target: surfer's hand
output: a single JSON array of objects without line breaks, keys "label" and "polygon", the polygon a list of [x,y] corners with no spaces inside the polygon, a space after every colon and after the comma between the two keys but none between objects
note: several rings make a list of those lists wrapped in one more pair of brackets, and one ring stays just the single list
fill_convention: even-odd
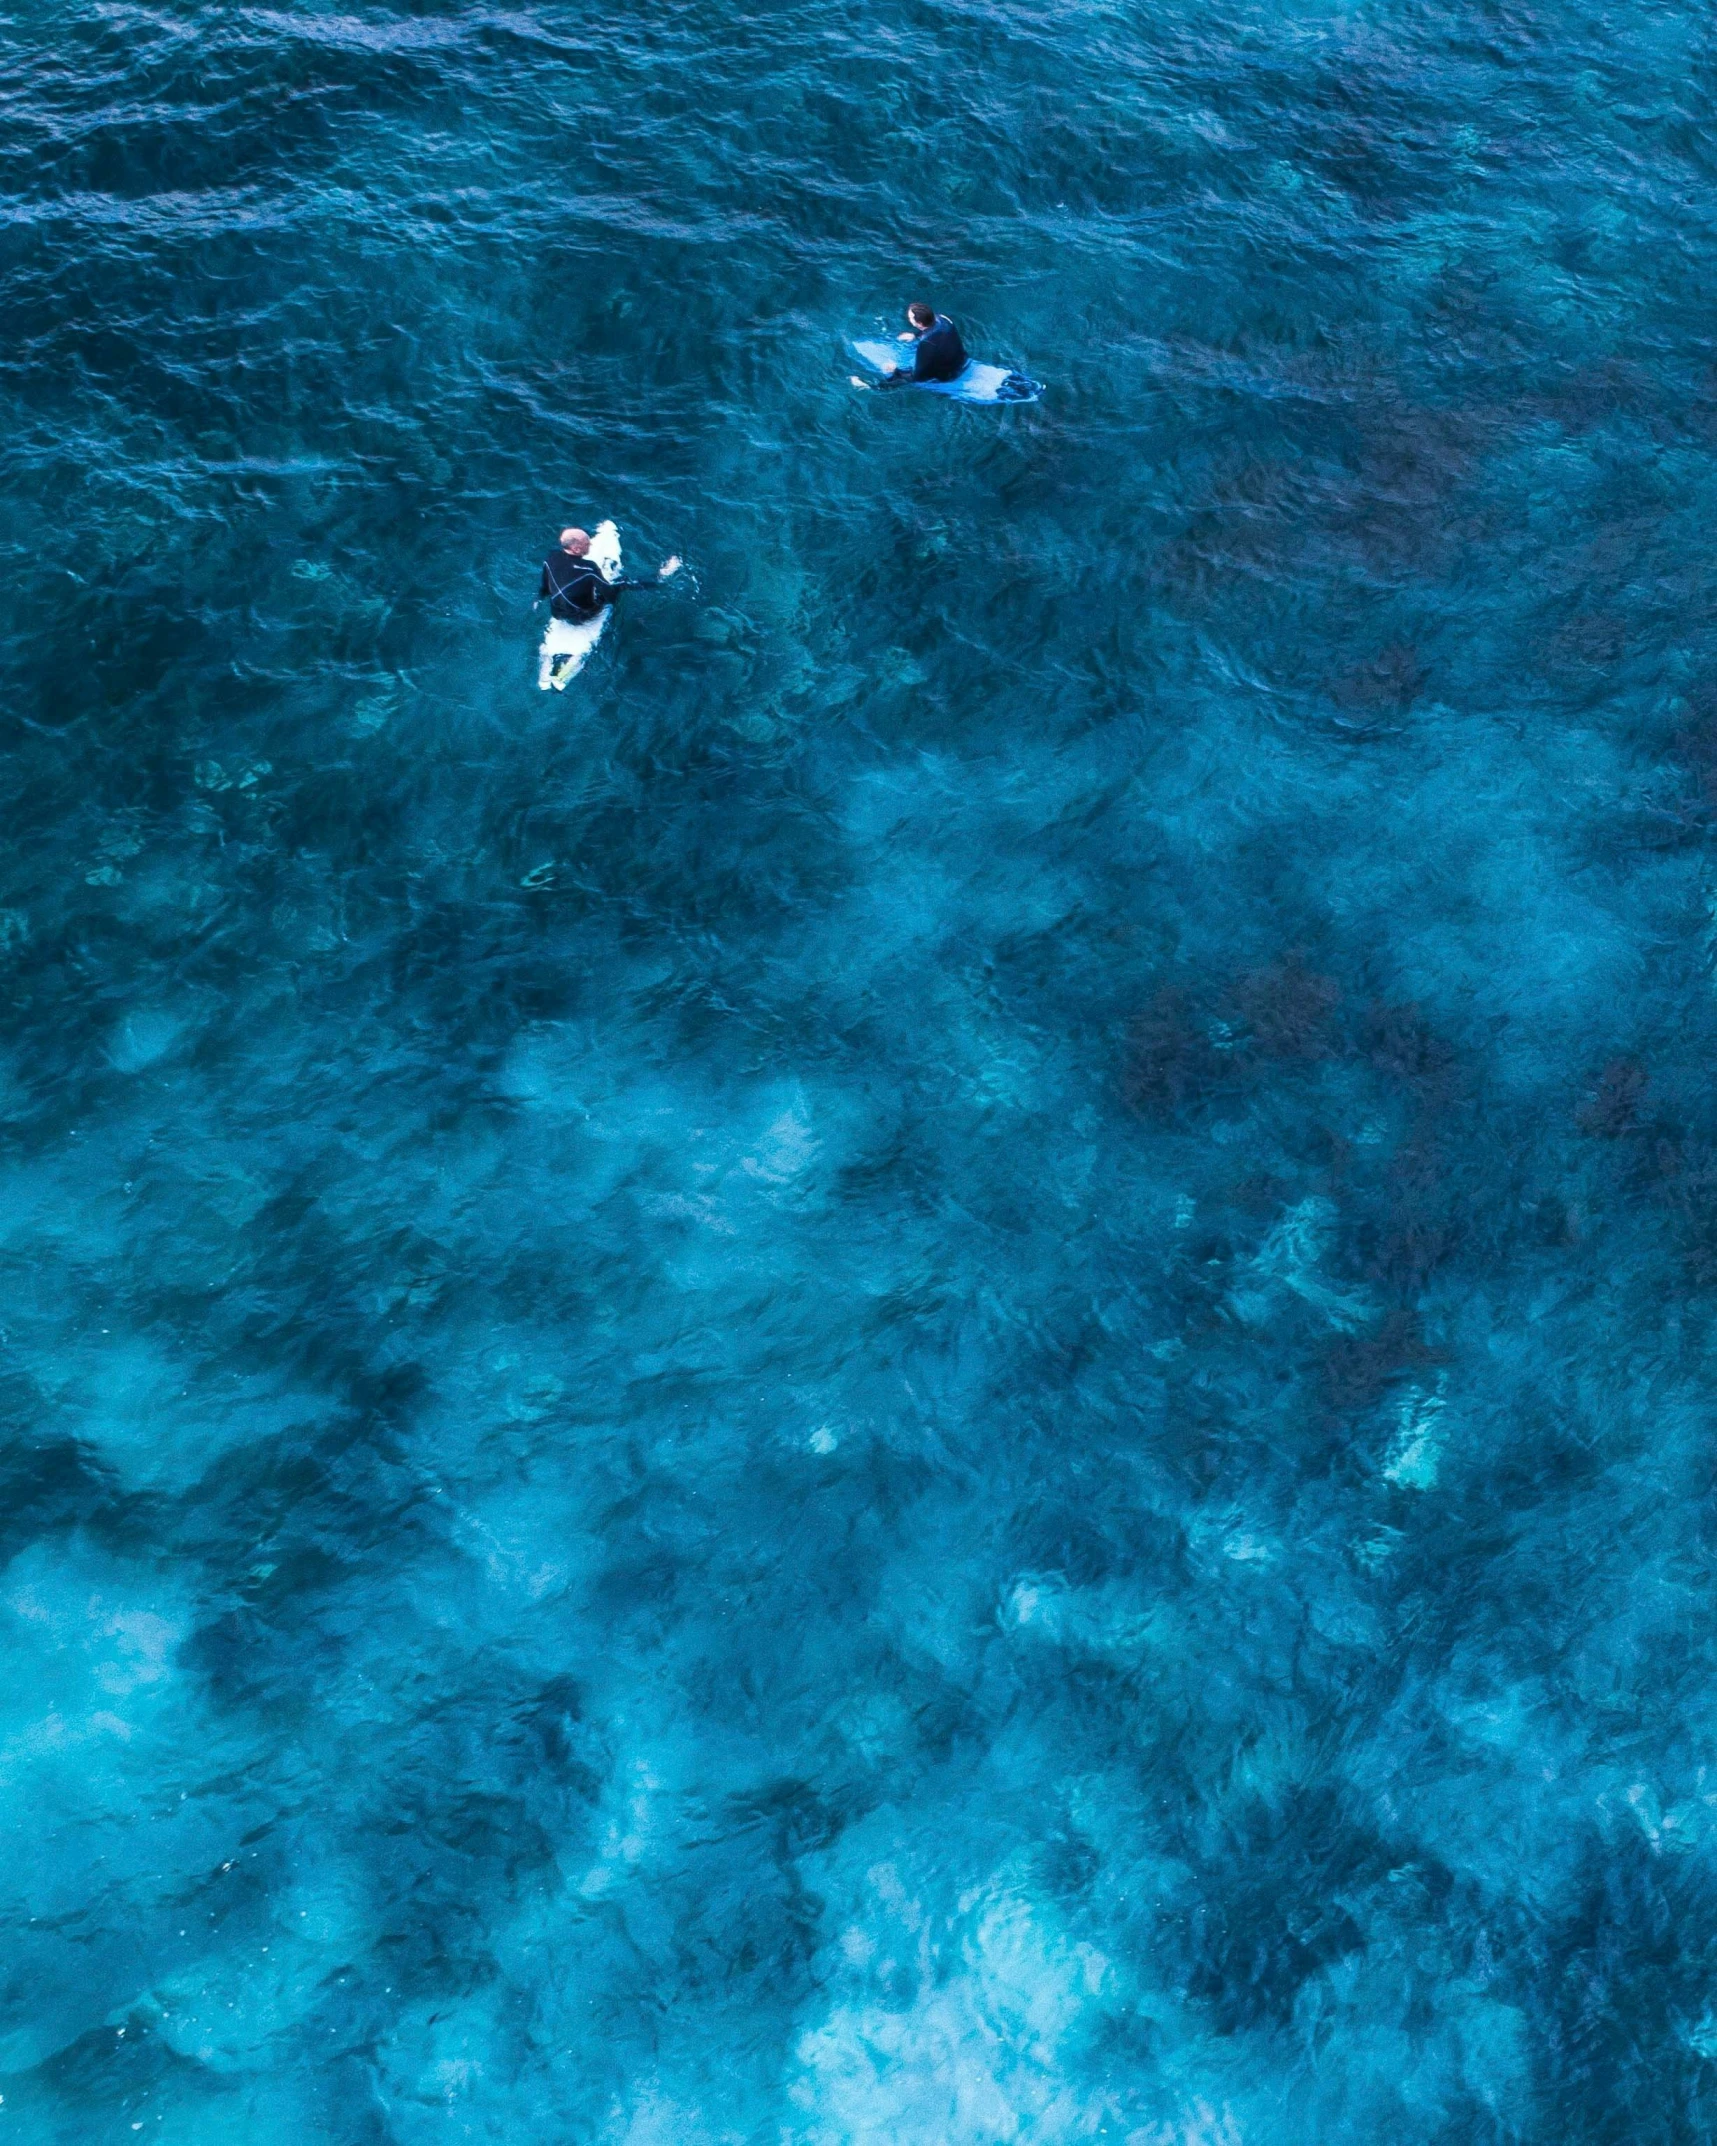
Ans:
[{"label": "surfer's hand", "polygon": [[870,384],[858,375],[849,375],[850,384],[858,389],[867,390]]},{"label": "surfer's hand", "polygon": [[914,334],[910,331],[900,331],[897,336],[897,340],[903,343],[910,343],[915,339]]},{"label": "surfer's hand", "polygon": [[679,571],[683,562],[678,555],[672,555],[661,564],[658,572],[660,580],[670,578]]}]

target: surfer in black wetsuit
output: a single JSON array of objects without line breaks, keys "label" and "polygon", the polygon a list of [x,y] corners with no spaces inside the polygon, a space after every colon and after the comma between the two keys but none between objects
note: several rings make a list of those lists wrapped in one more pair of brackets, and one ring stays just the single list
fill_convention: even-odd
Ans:
[{"label": "surfer in black wetsuit", "polygon": [[949,317],[940,315],[928,304],[918,300],[906,308],[910,331],[900,339],[916,343],[912,369],[899,368],[883,376],[878,385],[886,389],[930,382],[945,383],[957,379],[969,361],[959,332]]},{"label": "surfer in black wetsuit", "polygon": [[654,578],[610,580],[588,556],[592,538],[583,529],[569,528],[561,532],[559,549],[544,560],[537,602],[549,600],[553,617],[577,623],[590,623],[622,590],[654,589],[678,571],[682,561],[675,555],[664,561]]}]

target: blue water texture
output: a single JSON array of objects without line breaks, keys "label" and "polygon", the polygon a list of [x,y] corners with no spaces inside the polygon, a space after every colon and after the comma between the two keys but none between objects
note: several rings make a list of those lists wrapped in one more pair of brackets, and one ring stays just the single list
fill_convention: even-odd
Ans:
[{"label": "blue water texture", "polygon": [[[0,22],[0,661],[9,834],[0,858],[0,2146],[338,2146],[1681,2146],[1717,2138],[1717,563],[1717,27],[1707,0],[733,0],[282,0],[278,6],[15,0]],[[537,565],[563,525],[616,518],[633,573],[685,554],[670,588],[628,596],[569,692],[536,690]],[[854,391],[852,348],[923,297],[954,315],[974,355],[1045,383],[1015,409]]]}]

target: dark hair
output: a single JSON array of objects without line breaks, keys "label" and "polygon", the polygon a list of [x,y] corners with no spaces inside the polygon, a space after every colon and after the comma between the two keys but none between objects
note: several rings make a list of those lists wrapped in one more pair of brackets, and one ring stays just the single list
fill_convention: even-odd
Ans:
[{"label": "dark hair", "polygon": [[928,328],[934,325],[937,316],[934,307],[924,301],[913,301],[907,308],[908,319],[915,325],[922,328]]}]

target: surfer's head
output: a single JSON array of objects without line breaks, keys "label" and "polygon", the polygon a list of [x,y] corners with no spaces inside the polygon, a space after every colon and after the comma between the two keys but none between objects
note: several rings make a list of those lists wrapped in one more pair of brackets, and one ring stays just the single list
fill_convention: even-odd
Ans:
[{"label": "surfer's head", "polygon": [[927,331],[934,327],[937,317],[933,306],[922,301],[913,301],[907,308],[906,316],[910,325],[921,331]]},{"label": "surfer's head", "polygon": [[561,532],[559,540],[561,548],[573,557],[582,557],[589,551],[591,540],[589,534],[581,528],[569,527]]}]

